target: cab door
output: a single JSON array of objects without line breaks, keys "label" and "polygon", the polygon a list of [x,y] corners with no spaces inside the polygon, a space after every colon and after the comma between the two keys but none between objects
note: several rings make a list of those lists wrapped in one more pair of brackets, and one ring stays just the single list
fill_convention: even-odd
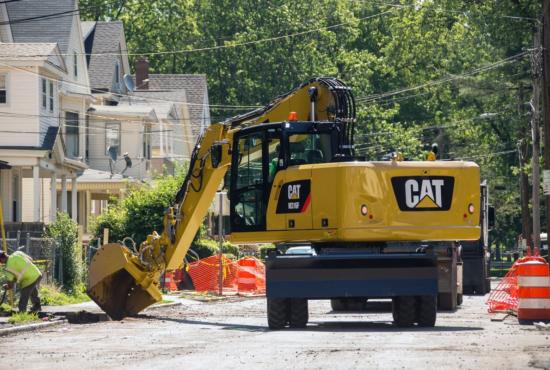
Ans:
[{"label": "cab door", "polygon": [[261,231],[266,229],[266,204],[267,160],[265,154],[265,132],[262,130],[249,131],[242,135],[238,135],[235,139],[231,178],[231,188],[230,195],[231,207],[230,214],[232,231]]}]

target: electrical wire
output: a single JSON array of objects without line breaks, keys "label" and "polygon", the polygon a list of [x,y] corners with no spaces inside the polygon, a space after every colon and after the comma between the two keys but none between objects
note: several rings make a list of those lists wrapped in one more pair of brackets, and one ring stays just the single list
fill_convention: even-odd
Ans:
[{"label": "electrical wire", "polygon": [[374,94],[356,98],[357,103],[369,103],[406,92],[413,91],[423,88],[461,79],[497,68],[507,64],[515,62],[526,55],[530,55],[531,51],[528,50],[492,63],[483,65],[472,70],[461,74],[446,77],[438,79],[431,80],[421,84],[409,87],[397,89],[392,91]]}]

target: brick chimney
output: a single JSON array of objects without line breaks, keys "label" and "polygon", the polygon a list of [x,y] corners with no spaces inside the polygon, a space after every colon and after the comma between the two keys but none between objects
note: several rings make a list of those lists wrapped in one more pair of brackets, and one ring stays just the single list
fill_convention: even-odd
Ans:
[{"label": "brick chimney", "polygon": [[149,86],[149,61],[145,58],[139,58],[136,63],[136,90],[148,90]]}]

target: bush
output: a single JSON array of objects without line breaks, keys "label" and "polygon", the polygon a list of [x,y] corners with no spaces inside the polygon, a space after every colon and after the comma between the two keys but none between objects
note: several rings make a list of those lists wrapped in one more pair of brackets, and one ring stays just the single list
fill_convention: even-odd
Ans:
[{"label": "bush", "polygon": [[225,241],[222,246],[222,252],[225,254],[230,254],[238,258],[240,254],[240,251],[239,246],[236,245],[229,242],[230,241]]},{"label": "bush", "polygon": [[58,286],[50,284],[42,284],[39,289],[39,294],[41,301],[42,305],[61,305],[85,302],[90,300],[85,291],[85,284],[79,284],[71,294],[67,294],[62,291]]},{"label": "bush", "polygon": [[193,242],[191,248],[198,254],[200,259],[201,259],[217,254],[219,250],[217,241],[209,239],[200,239]]},{"label": "bush", "polygon": [[267,255],[269,250],[274,250],[276,249],[275,245],[271,244],[264,244],[259,247],[260,254],[260,258],[262,261],[266,259]]},{"label": "bush", "polygon": [[97,217],[92,227],[92,233],[96,239],[102,237],[104,228],[109,228],[109,241],[120,241],[127,236],[132,237],[138,246],[144,239],[155,230],[160,234],[163,230],[163,221],[167,208],[171,206],[176,194],[182,185],[185,172],[185,166],[177,168],[175,176],[165,176],[156,178],[149,184],[131,188],[124,199],[120,200],[113,199],[110,203],[106,212]]},{"label": "bush", "polygon": [[48,225],[46,231],[47,236],[55,240],[59,251],[60,261],[62,265],[62,284],[65,291],[74,291],[77,286],[82,282],[82,276],[83,270],[80,247],[78,244],[78,227],[76,222],[71,219],[67,213],[62,212],[58,212],[56,221]]}]

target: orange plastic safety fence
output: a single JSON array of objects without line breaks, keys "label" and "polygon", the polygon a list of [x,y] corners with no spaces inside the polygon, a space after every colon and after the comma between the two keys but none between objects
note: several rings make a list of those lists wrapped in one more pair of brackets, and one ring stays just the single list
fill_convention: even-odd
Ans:
[{"label": "orange plastic safety fence", "polygon": [[[224,294],[230,293],[239,294],[261,294],[265,293],[265,267],[263,263],[254,257],[244,257],[238,261],[234,262],[224,256],[222,260],[222,289]],[[196,291],[203,292],[219,292],[220,266],[220,257],[217,255],[208,257],[189,264],[188,272],[191,278]]]},{"label": "orange plastic safety fence", "polygon": [[488,310],[490,313],[501,312],[516,312],[518,305],[518,286],[517,269],[518,259],[511,267],[496,288],[492,290],[487,301],[489,307]]}]

